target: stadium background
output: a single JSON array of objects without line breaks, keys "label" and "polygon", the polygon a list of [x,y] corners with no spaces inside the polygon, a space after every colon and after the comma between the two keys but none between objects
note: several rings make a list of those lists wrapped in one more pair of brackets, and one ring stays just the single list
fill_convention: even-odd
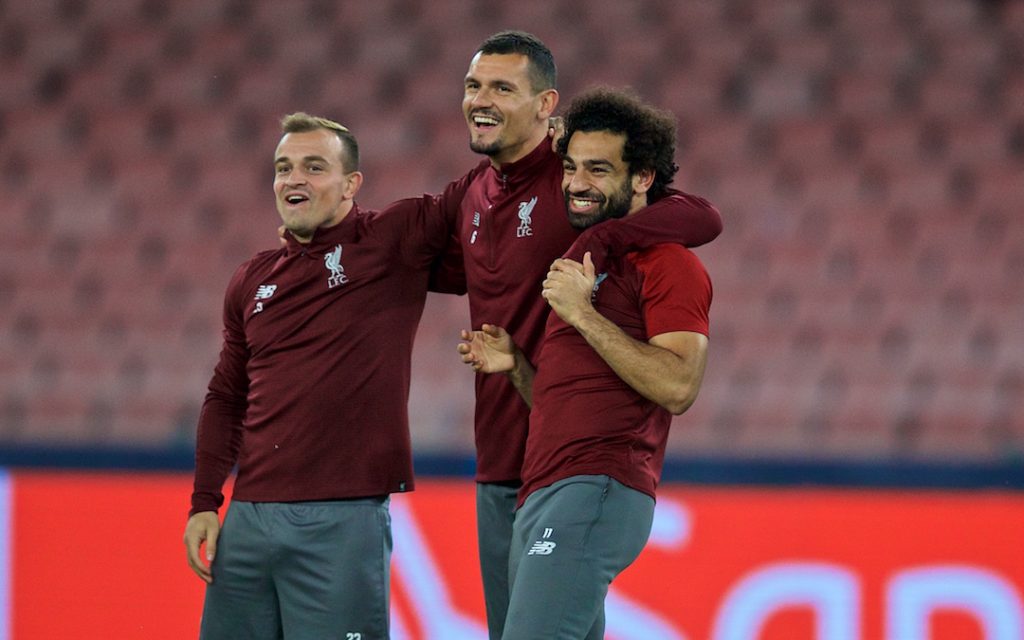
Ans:
[{"label": "stadium background", "polygon": [[[475,163],[460,114],[461,81],[474,48],[493,31],[520,27],[542,36],[556,54],[563,104],[591,84],[627,85],[680,118],[678,187],[709,197],[724,213],[725,233],[699,252],[715,282],[709,367],[699,400],[673,427],[665,493],[667,540],[692,540],[681,565],[647,559],[622,577],[623,600],[662,617],[643,637],[802,638],[1022,638],[1024,588],[1024,193],[1024,3],[957,0],[833,0],[410,2],[187,0],[0,0],[0,462],[7,470],[0,484],[2,638],[184,637],[196,627],[202,590],[186,568],[179,540],[187,506],[195,418],[219,347],[220,299],[232,269],[253,252],[276,244],[270,163],[281,115],[301,108],[347,123],[363,143],[364,207],[439,188]],[[433,574],[396,559],[396,637],[463,637],[418,606],[414,575],[443,581],[467,638],[474,637],[482,607],[472,571],[472,382],[454,356],[455,333],[468,322],[465,299],[431,295],[417,341],[410,408],[419,473],[438,477],[397,507],[437,564]],[[746,609],[747,623],[716,623],[734,586],[784,562],[812,569],[847,567],[856,580],[858,599],[838,594],[844,613],[776,584],[772,608]],[[902,571],[935,570],[925,626],[913,628],[914,608],[895,596]],[[978,592],[1004,607],[989,615],[971,603]],[[778,584],[805,585],[846,574],[824,572]],[[734,541],[691,557],[707,535]],[[645,612],[626,606],[619,617],[641,627]],[[615,638],[633,637],[624,622]]]}]

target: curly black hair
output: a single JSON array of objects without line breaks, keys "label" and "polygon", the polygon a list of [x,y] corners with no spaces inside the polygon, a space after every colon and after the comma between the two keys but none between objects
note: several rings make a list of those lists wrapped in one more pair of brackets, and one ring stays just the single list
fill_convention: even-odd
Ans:
[{"label": "curly black hair", "polygon": [[583,93],[573,100],[564,116],[565,134],[558,142],[558,152],[564,156],[573,133],[577,131],[591,132],[604,131],[625,135],[623,161],[628,165],[631,176],[643,170],[653,170],[654,180],[648,192],[648,199],[651,203],[663,197],[679,167],[674,161],[676,138],[676,121],[672,114],[645,104],[631,91],[600,87]]}]

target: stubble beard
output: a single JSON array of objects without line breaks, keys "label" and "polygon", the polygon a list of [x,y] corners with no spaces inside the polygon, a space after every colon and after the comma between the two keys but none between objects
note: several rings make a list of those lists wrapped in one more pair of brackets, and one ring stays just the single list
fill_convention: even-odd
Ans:
[{"label": "stubble beard", "polygon": [[[598,210],[596,214],[577,214],[570,209],[570,200],[572,196],[567,190],[563,191],[570,226],[578,230],[583,230],[610,219],[616,219],[624,217],[629,213],[632,199],[632,192],[629,179],[619,189],[606,197],[602,196],[602,200],[598,205]],[[588,194],[575,194],[579,196]]]},{"label": "stubble beard", "polygon": [[504,150],[500,139],[489,143],[484,143],[478,140],[474,140],[470,139],[470,148],[473,152],[493,158],[498,155]]},{"label": "stubble beard", "polygon": [[296,239],[305,240],[311,239],[316,228],[311,228],[308,224],[304,224],[294,220],[290,221],[285,221],[284,226]]}]

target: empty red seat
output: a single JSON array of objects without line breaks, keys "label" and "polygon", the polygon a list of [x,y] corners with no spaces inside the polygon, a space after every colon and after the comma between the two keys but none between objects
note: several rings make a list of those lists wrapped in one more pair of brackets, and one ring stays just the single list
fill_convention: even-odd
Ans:
[{"label": "empty red seat", "polygon": [[[2,416],[23,426],[6,432],[15,441],[162,444],[187,441],[218,352],[223,289],[236,266],[256,251],[278,246],[270,160],[283,114],[301,109],[351,125],[363,146],[361,206],[378,208],[400,197],[436,191],[477,164],[460,110],[463,77],[475,48],[486,35],[514,23],[547,39],[559,63],[563,110],[577,92],[594,83],[628,85],[681,118],[677,186],[709,197],[723,212],[726,232],[715,243],[697,250],[715,282],[710,363],[698,403],[672,427],[673,453],[860,459],[901,457],[991,459],[1024,442],[1021,401],[1010,374],[1023,358],[1024,223],[1013,207],[1024,199],[1024,79],[1011,63],[1024,21],[1019,3],[1003,3],[998,20],[986,21],[968,0],[824,2],[603,4],[582,13],[573,3],[530,0],[511,8],[462,2],[321,4],[91,1],[6,3],[0,15],[0,224],[0,320],[10,338],[0,345],[0,373],[11,382]],[[431,297],[417,340],[411,403],[415,441],[429,450],[472,451],[472,378],[453,354],[458,330],[468,323],[465,298]]]}]

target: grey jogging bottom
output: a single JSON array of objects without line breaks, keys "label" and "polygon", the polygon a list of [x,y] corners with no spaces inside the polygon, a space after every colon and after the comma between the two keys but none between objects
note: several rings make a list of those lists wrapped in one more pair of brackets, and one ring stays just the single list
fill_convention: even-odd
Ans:
[{"label": "grey jogging bottom", "polygon": [[476,483],[476,507],[478,546],[489,636],[490,640],[501,640],[509,601],[509,555],[518,494],[518,483]]},{"label": "grey jogging bottom", "polygon": [[200,633],[201,640],[331,640],[388,640],[389,573],[392,544],[388,497],[345,500],[281,503],[232,502],[225,518],[212,567],[213,583],[207,587]]},{"label": "grey jogging bottom", "polygon": [[645,545],[652,527],[655,502],[650,496],[627,487],[606,475],[586,475],[567,478],[532,493],[516,514],[510,558],[511,595],[503,640],[576,640],[604,637],[604,600],[612,580],[635,560]]}]

